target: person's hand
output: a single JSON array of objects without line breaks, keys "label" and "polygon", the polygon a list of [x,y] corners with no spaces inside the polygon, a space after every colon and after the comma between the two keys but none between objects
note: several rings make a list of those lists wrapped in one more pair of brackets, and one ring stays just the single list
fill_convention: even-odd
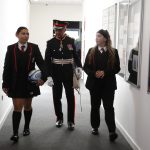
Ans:
[{"label": "person's hand", "polygon": [[97,72],[96,70],[96,78],[103,78],[105,75],[104,71],[102,71],[98,70]]},{"label": "person's hand", "polygon": [[44,81],[42,80],[38,80],[37,82],[37,86],[42,86],[44,83]]},{"label": "person's hand", "polygon": [[52,87],[54,84],[52,77],[48,77],[47,79],[49,80],[47,82],[48,86]]},{"label": "person's hand", "polygon": [[8,88],[3,88],[4,93],[7,95],[8,95]]},{"label": "person's hand", "polygon": [[96,78],[100,78],[101,74],[101,71],[96,71],[96,75],[95,73]]},{"label": "person's hand", "polygon": [[82,68],[78,67],[75,69],[75,73],[77,77],[77,79],[80,79],[82,76]]},{"label": "person's hand", "polygon": [[100,78],[103,78],[105,75],[104,71],[101,71],[101,75]]}]

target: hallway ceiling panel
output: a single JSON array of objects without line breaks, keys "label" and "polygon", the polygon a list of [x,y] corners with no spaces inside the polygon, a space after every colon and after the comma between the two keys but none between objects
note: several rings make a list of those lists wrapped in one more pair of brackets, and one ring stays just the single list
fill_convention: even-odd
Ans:
[{"label": "hallway ceiling panel", "polygon": [[31,4],[82,4],[84,0],[30,0]]}]

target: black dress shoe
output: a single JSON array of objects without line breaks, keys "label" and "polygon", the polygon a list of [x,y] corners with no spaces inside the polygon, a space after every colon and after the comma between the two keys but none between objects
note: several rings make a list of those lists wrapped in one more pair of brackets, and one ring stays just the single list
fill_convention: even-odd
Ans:
[{"label": "black dress shoe", "polygon": [[13,142],[18,142],[19,137],[18,134],[15,134],[11,136],[10,140],[15,141]]},{"label": "black dress shoe", "polygon": [[75,125],[73,122],[68,122],[68,130],[72,131],[73,129],[74,131]]},{"label": "black dress shoe", "polygon": [[110,133],[109,136],[110,141],[113,142],[118,138],[118,134],[114,132],[115,133]]},{"label": "black dress shoe", "polygon": [[98,135],[99,133],[97,128],[92,128],[91,134],[92,133],[94,135]]},{"label": "black dress shoe", "polygon": [[63,120],[57,120],[56,124],[56,128],[57,126],[58,128],[62,127],[63,123]]},{"label": "black dress shoe", "polygon": [[26,136],[30,135],[30,130],[28,129],[24,129],[23,134],[23,136]]}]

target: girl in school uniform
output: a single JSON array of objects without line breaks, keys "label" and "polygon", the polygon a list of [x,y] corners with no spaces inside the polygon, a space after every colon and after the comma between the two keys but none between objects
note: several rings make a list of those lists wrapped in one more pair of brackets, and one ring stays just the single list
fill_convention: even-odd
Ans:
[{"label": "girl in school uniform", "polygon": [[[46,70],[44,66],[44,61],[40,52],[38,45],[31,43],[28,42],[29,36],[29,32],[27,28],[25,27],[19,27],[16,32],[16,37],[18,38],[18,42],[8,46],[5,58],[3,74],[3,82],[2,86],[3,90],[7,95],[8,97],[12,98],[12,100],[14,108],[12,116],[13,132],[13,134],[10,139],[15,142],[17,142],[19,138],[18,133],[19,126],[21,118],[22,112],[23,107],[24,109],[24,113],[25,123],[23,133],[24,137],[30,134],[30,129],[29,127],[32,114],[32,100],[34,96],[40,95],[40,93],[39,86],[43,85],[47,78],[46,75]],[[28,75],[30,71],[35,69],[35,62],[37,65],[42,72],[42,76],[41,79],[34,84],[28,81]]]},{"label": "girl in school uniform", "polygon": [[116,83],[116,79],[115,74],[117,74],[120,70],[120,63],[118,53],[116,49],[112,48],[110,36],[107,30],[102,29],[97,32],[96,37],[96,46],[92,48],[90,48],[86,57],[84,68],[85,73],[88,75],[86,83],[86,86],[89,90],[91,98],[91,118],[92,134],[96,135],[97,133],[98,135],[98,129],[100,125],[100,110],[101,100],[103,103],[105,114],[105,120],[108,127],[109,133],[109,137],[110,141],[115,141],[118,136],[116,132],[115,116],[114,109],[113,105],[114,101],[115,90],[117,89]]}]

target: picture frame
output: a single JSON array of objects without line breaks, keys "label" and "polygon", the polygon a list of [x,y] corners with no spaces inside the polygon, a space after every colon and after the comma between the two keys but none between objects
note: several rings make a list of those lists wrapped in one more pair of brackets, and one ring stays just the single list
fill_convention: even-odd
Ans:
[{"label": "picture frame", "polygon": [[148,76],[147,89],[147,93],[150,94],[150,38],[149,40],[149,59],[148,72]]},{"label": "picture frame", "polygon": [[128,15],[127,36],[126,53],[126,58],[125,63],[126,61],[125,74],[125,80],[135,87],[140,88],[140,84],[141,68],[141,64],[142,46],[142,36],[143,30],[142,32],[143,26],[143,0],[129,0]]},{"label": "picture frame", "polygon": [[115,4],[103,10],[102,23],[102,27],[104,30],[108,30],[108,31],[110,34],[112,42],[112,46],[115,47],[116,47],[116,31],[117,27],[116,29],[117,23],[117,3],[115,3]]},{"label": "picture frame", "polygon": [[128,20],[128,14],[129,4],[129,0],[124,0],[120,2],[119,1],[118,7],[119,11],[118,9],[118,32],[117,47],[120,59],[120,65],[121,71],[120,69],[119,75],[124,78],[125,77],[126,63],[126,50],[127,40],[127,36]]}]

